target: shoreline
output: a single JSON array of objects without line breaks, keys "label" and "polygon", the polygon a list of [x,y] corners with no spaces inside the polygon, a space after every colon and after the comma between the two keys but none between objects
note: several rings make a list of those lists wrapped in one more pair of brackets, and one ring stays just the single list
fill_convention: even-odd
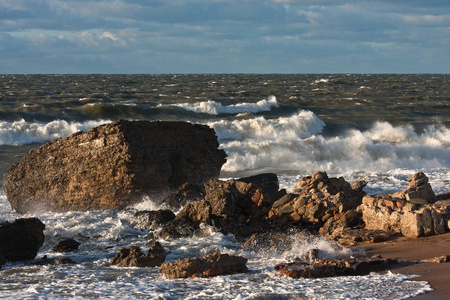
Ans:
[{"label": "shoreline", "polygon": [[433,290],[419,295],[412,298],[417,300],[428,299],[437,300],[450,299],[450,277],[449,266],[445,263],[420,263],[421,260],[450,254],[450,233],[438,235],[412,239],[400,236],[381,243],[361,244],[356,247],[364,249],[368,256],[380,255],[384,258],[394,258],[398,259],[400,263],[389,270],[394,273],[409,274],[420,276],[409,280],[418,281],[427,281]]}]

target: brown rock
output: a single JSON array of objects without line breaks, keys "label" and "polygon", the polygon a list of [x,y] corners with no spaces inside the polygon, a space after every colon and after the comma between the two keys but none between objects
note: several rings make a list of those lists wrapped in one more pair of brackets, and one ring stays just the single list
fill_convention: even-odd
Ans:
[{"label": "brown rock", "polygon": [[61,212],[70,210],[121,209],[142,199],[143,195],[152,194],[178,187],[187,182],[202,184],[212,178],[218,177],[221,167],[225,161],[226,154],[218,148],[218,143],[214,130],[206,126],[182,122],[140,121],[120,121],[96,127],[86,132],[78,132],[67,138],[51,141],[29,152],[20,163],[12,165],[5,173],[3,179],[3,188],[13,209],[20,213],[33,212],[37,210],[48,210]]},{"label": "brown rock", "polygon": [[119,253],[115,256],[111,263],[112,265],[116,265],[120,267],[151,267],[160,266],[165,260],[166,255],[164,249],[159,242],[152,240],[150,243],[152,247],[148,253],[144,254],[139,247],[133,246],[126,248],[121,249]]},{"label": "brown rock", "polygon": [[450,255],[445,255],[443,256],[435,257],[426,259],[422,259],[421,262],[426,263],[445,263],[450,262]]},{"label": "brown rock", "polygon": [[396,264],[398,260],[386,258],[387,259],[379,258],[352,258],[350,259],[340,259],[332,260],[326,259],[316,260],[311,263],[301,262],[285,263],[276,265],[274,269],[281,274],[293,278],[317,278],[339,276],[353,276],[366,275],[371,272],[384,270],[390,268],[392,264]]},{"label": "brown rock", "polygon": [[159,272],[164,274],[165,278],[178,278],[201,277],[208,277],[239,272],[247,272],[248,270],[246,266],[247,259],[239,256],[231,256],[227,254],[212,254],[197,258],[188,258],[182,259],[172,262],[166,262],[161,265]]},{"label": "brown rock", "polygon": [[34,259],[41,246],[43,245],[45,237],[43,232],[46,226],[37,218],[24,218],[22,219],[18,219],[11,223],[5,221],[0,223],[0,256],[9,261],[21,261]]},{"label": "brown rock", "polygon": [[54,252],[71,252],[78,249],[80,243],[75,240],[70,238],[71,239],[66,239],[59,242],[52,250]]}]

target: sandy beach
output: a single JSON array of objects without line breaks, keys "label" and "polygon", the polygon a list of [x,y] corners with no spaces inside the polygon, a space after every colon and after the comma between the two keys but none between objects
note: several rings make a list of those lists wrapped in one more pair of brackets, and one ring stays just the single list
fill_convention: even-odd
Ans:
[{"label": "sandy beach", "polygon": [[413,299],[429,299],[438,300],[450,298],[450,274],[449,269],[450,265],[447,263],[419,263],[420,260],[450,254],[450,232],[446,234],[415,239],[410,239],[403,237],[398,237],[382,243],[366,244],[362,246],[368,255],[380,255],[387,258],[397,258],[401,263],[392,269],[392,272],[396,272],[404,274],[414,274],[420,276],[411,280],[427,281],[434,290],[418,296]]}]

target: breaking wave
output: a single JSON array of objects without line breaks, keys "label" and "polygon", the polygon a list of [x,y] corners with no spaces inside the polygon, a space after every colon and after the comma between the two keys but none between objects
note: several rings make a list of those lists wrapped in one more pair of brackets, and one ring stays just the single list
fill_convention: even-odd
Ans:
[{"label": "breaking wave", "polygon": [[101,120],[81,122],[69,122],[62,120],[56,120],[48,123],[32,122],[26,122],[24,119],[19,121],[10,122],[4,121],[0,121],[0,145],[21,145],[33,143],[40,143],[52,140],[58,138],[64,138],[78,131],[85,131],[93,127],[110,122],[109,121]]},{"label": "breaking wave", "polygon": [[293,171],[305,174],[313,173],[317,170],[326,170],[334,174],[343,174],[361,171],[370,172],[383,172],[393,169],[404,168],[408,169],[441,168],[450,168],[450,158],[448,154],[450,149],[450,130],[444,126],[430,126],[421,133],[417,133],[412,125],[394,126],[387,122],[376,122],[369,130],[363,131],[352,129],[335,136],[327,137],[320,133],[325,124],[311,112],[303,111],[290,117],[270,120],[261,117],[246,120],[226,121],[215,122],[210,124],[216,131],[222,147],[228,155],[227,161],[222,170],[224,174],[238,172],[246,170],[271,170],[275,172]]},{"label": "breaking wave", "polygon": [[179,107],[192,112],[208,114],[212,115],[227,114],[252,113],[256,113],[260,112],[269,111],[279,106],[275,96],[270,95],[267,100],[265,99],[259,101],[255,103],[241,103],[230,105],[222,105],[221,103],[210,100],[202,102],[190,103],[186,103],[170,104],[170,106],[174,106]]}]

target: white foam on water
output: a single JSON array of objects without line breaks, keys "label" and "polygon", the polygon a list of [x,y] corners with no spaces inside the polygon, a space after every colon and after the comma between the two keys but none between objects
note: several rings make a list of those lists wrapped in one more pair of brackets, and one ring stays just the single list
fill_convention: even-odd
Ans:
[{"label": "white foam on water", "polygon": [[5,121],[0,121],[0,145],[22,145],[32,143],[40,143],[50,141],[59,138],[64,138],[78,131],[85,131],[93,127],[110,122],[105,120],[100,120],[80,122],[68,122],[64,120],[56,120],[48,123],[34,122],[28,122],[22,119],[23,120],[11,122]]},{"label": "white foam on water", "polygon": [[228,174],[238,173],[245,170],[255,170],[255,173],[262,170],[270,170],[281,175],[294,172],[298,174],[311,174],[318,170],[325,170],[331,174],[349,174],[361,172],[368,173],[384,173],[396,169],[419,170],[440,169],[447,170],[447,175],[450,168],[450,130],[443,126],[429,126],[423,133],[417,133],[412,126],[394,126],[386,122],[375,123],[371,129],[364,131],[354,129],[337,136],[326,137],[320,133],[325,124],[311,112],[303,111],[289,118],[267,119],[261,117],[243,120],[221,121],[208,124],[216,130],[221,146],[228,155],[227,161],[221,170]]},{"label": "white foam on water", "polygon": [[321,132],[326,124],[318,118],[313,112],[302,110],[288,117],[282,117],[274,119],[270,119],[263,117],[258,117],[247,119],[240,119],[231,121],[223,120],[206,123],[214,129],[221,144],[226,143],[254,142],[263,144],[270,143],[276,143],[286,141],[290,141],[310,137]]},{"label": "white foam on water", "polygon": [[[227,114],[252,113],[256,113],[260,112],[269,111],[279,106],[275,96],[270,95],[267,100],[265,99],[259,101],[255,103],[246,103],[246,102],[230,105],[223,105],[219,102],[214,101],[210,100],[206,101],[191,103],[185,103],[169,104],[168,106],[173,106],[182,108],[186,110],[198,113],[203,113],[212,115]],[[157,105],[160,106],[167,106],[167,105]]]}]

